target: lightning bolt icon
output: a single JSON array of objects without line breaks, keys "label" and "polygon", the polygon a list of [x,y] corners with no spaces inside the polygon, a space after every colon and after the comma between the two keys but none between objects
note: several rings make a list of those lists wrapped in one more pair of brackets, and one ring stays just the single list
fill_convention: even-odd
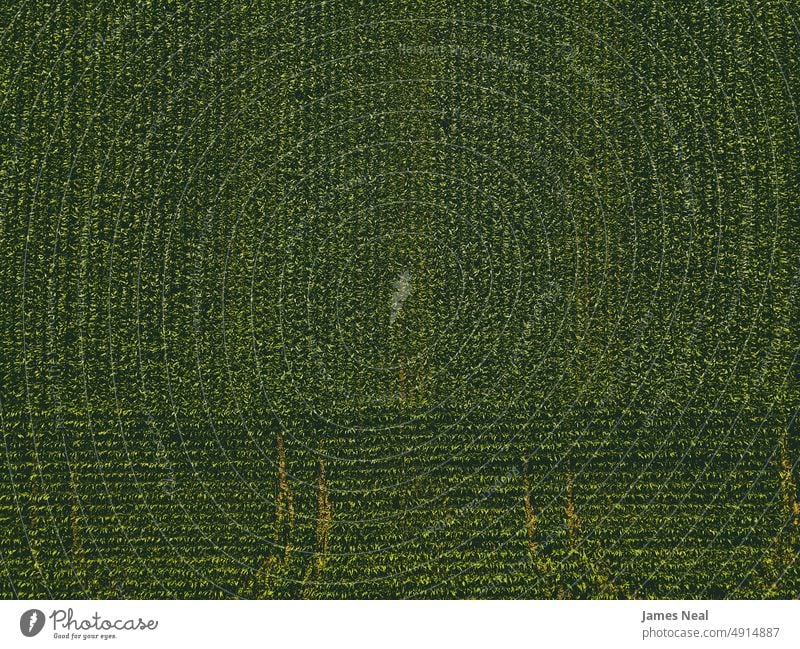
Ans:
[{"label": "lightning bolt icon", "polygon": [[33,631],[32,630],[37,621],[38,617],[36,611],[32,612],[29,621],[29,631]]}]

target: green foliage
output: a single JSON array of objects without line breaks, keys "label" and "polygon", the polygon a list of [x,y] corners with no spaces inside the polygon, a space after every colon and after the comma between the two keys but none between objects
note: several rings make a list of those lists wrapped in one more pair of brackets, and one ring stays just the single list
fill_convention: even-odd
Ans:
[{"label": "green foliage", "polygon": [[5,3],[0,8],[0,421],[4,443],[0,490],[0,597],[223,598],[469,597],[538,598],[796,597],[800,594],[797,418],[800,242],[797,11],[777,0],[751,7],[732,0],[655,5],[632,2],[336,1],[319,3],[222,0],[164,3]]}]

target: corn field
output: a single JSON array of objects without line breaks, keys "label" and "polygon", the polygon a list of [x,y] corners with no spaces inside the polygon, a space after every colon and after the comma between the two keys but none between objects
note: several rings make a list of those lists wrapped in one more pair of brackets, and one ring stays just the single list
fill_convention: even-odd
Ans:
[{"label": "corn field", "polygon": [[523,2],[323,0],[317,3],[230,0],[53,2],[8,0],[0,6],[0,474],[0,596],[7,598],[797,598],[800,594],[800,505],[798,501],[800,378],[800,12],[795,2],[714,0],[653,4],[618,0]]}]

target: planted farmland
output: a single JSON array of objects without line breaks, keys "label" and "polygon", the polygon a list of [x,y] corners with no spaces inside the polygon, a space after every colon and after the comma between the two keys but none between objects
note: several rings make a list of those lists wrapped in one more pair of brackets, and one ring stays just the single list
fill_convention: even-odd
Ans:
[{"label": "planted farmland", "polygon": [[631,2],[389,2],[200,1],[183,3],[4,3],[0,8],[0,389],[4,468],[0,475],[0,595],[9,598],[784,598],[800,596],[798,473],[798,272],[800,267],[798,73],[800,42],[796,9],[776,0],[750,7],[728,0],[650,7]]}]

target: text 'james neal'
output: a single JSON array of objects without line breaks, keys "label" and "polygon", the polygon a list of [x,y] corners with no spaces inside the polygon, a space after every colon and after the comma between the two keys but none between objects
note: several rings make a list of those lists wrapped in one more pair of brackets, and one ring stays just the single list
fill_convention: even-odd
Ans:
[{"label": "text 'james neal'", "polygon": [[669,621],[673,620],[677,621],[679,618],[684,621],[709,621],[709,613],[707,609],[704,611],[697,612],[684,610],[679,613],[675,612],[656,612],[642,611],[642,616],[641,623],[648,621]]}]

